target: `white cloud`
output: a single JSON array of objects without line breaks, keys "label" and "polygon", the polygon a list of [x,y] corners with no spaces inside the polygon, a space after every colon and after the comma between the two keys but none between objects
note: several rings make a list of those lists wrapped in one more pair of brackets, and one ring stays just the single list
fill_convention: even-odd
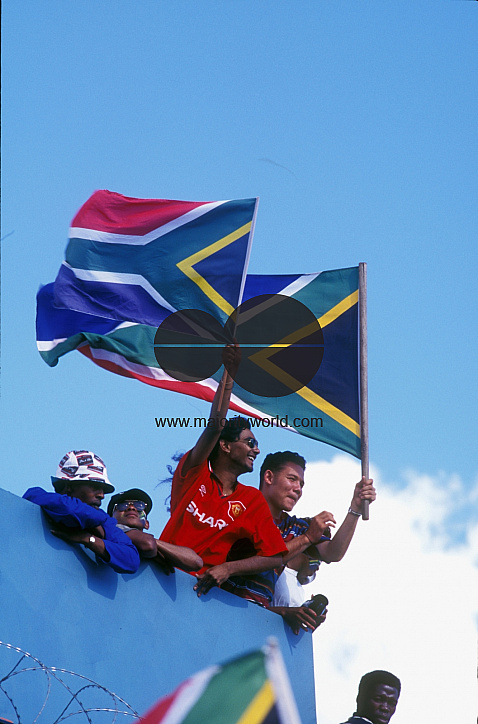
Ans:
[{"label": "white cloud", "polygon": [[[330,600],[328,620],[314,635],[318,724],[337,724],[346,720],[353,712],[359,679],[366,671],[387,668],[402,679],[402,695],[392,723],[428,722],[448,724],[452,722],[476,722],[476,617],[478,609],[478,523],[473,517],[473,490],[468,491],[456,475],[447,476],[442,473],[435,477],[407,471],[399,486],[382,483],[379,471],[371,469],[379,495],[370,510],[370,522],[360,521],[349,551],[341,563],[322,566],[315,582],[306,588],[307,595],[322,591]],[[293,512],[312,515],[324,509],[332,511],[340,525],[349,506],[354,484],[360,477],[360,464],[339,454],[330,462],[308,464],[304,496]]]}]

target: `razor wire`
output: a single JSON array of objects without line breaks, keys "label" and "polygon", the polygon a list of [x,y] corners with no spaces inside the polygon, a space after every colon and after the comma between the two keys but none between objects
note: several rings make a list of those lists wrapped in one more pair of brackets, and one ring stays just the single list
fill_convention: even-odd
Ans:
[{"label": "razor wire", "polygon": [[[14,715],[13,724],[58,724],[67,720],[74,722],[88,722],[88,724],[115,724],[120,721],[124,722],[141,721],[138,712],[119,696],[102,685],[85,676],[69,670],[45,665],[33,655],[14,645],[0,641],[0,653],[12,652],[13,662],[7,663],[4,674],[1,667],[5,664],[0,660],[0,718]],[[42,683],[38,681],[32,688],[29,674],[37,675],[41,678],[46,690],[41,694]],[[32,699],[36,695],[39,702],[33,707],[39,711],[25,714],[25,709],[32,708]],[[8,712],[3,708],[7,700]],[[16,678],[23,676],[22,682]]]}]

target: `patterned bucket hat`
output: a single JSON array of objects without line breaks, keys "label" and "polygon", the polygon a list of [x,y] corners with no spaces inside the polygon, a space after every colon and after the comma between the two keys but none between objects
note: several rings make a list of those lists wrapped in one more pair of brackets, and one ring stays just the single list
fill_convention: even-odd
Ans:
[{"label": "patterned bucket hat", "polygon": [[75,450],[67,453],[60,461],[55,476],[51,478],[54,489],[59,493],[64,486],[65,482],[75,483],[79,484],[84,483],[89,483],[100,486],[106,494],[114,492],[114,487],[109,481],[106,467],[102,459],[91,451],[83,450]]}]

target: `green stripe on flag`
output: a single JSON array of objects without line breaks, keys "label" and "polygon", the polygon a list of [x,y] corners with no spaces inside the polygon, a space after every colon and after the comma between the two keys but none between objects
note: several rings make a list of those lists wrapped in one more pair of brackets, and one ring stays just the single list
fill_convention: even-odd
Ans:
[{"label": "green stripe on flag", "polygon": [[270,710],[274,702],[274,696],[271,688],[265,690],[266,697],[260,706],[265,684],[269,684],[265,666],[265,654],[261,651],[257,651],[222,666],[220,671],[212,678],[202,696],[183,720],[183,724],[197,724],[201,722],[209,724],[242,724],[247,720],[243,718],[247,710],[254,714],[255,718],[247,719],[248,724],[260,724]]}]

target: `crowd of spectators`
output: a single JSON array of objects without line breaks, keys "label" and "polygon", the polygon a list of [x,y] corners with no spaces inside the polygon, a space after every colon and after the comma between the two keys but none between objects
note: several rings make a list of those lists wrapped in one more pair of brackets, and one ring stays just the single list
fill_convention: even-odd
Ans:
[{"label": "crowd of spectators", "polygon": [[[48,516],[53,534],[72,544],[81,544],[93,552],[96,558],[121,573],[133,573],[138,569],[141,559],[150,559],[169,574],[175,567],[195,575],[194,588],[200,597],[216,586],[281,615],[296,634],[302,629],[312,632],[325,620],[326,611],[319,615],[305,604],[304,586],[312,580],[321,564],[340,561],[349,547],[359,520],[363,501],[372,502],[376,496],[372,480],[363,478],[354,487],[350,506],[343,521],[332,536],[336,521],[332,513],[325,510],[309,518],[290,515],[303,492],[306,461],[298,453],[287,451],[267,455],[261,467],[259,488],[239,482],[238,477],[253,472],[255,460],[260,453],[258,442],[252,434],[249,421],[241,416],[226,419],[233,382],[231,374],[225,373],[215,394],[209,419],[215,423],[207,426],[193,447],[180,459],[172,479],[170,518],[159,537],[150,534],[148,517],[153,505],[150,495],[137,487],[111,496],[105,512],[101,507],[105,494],[114,493],[103,459],[89,450],[71,450],[61,459],[52,482],[54,493],[35,486],[26,491],[25,498],[39,505]],[[225,368],[233,373],[240,354],[234,344],[224,350]]]},{"label": "crowd of spectators", "polygon": [[[219,384],[212,404],[210,419],[216,423],[208,425],[192,448],[180,459],[172,479],[170,518],[159,537],[150,534],[148,517],[154,503],[144,490],[134,487],[111,496],[105,512],[101,507],[105,494],[114,493],[103,459],[89,450],[71,450],[61,459],[52,482],[54,493],[39,487],[29,488],[23,497],[41,507],[48,517],[53,534],[72,544],[80,544],[91,550],[97,559],[120,573],[135,573],[142,559],[153,560],[167,575],[177,568],[194,575],[194,588],[200,597],[216,586],[282,616],[296,634],[303,630],[313,632],[325,620],[326,610],[319,614],[306,604],[303,587],[312,581],[321,565],[340,561],[347,552],[361,515],[363,501],[374,502],[376,495],[372,480],[364,477],[354,486],[350,506],[339,528],[333,514],[327,510],[308,517],[297,517],[291,513],[303,494],[306,462],[298,453],[287,451],[268,454],[261,465],[258,488],[238,482],[239,476],[252,472],[260,450],[247,419],[240,417],[226,419],[233,382],[232,376],[226,373]],[[400,681],[389,672],[377,671],[363,676],[359,689],[356,713],[347,721],[351,724],[387,724],[395,709],[400,691]],[[237,353],[233,345],[224,350],[229,359],[226,368],[233,371]]]}]

